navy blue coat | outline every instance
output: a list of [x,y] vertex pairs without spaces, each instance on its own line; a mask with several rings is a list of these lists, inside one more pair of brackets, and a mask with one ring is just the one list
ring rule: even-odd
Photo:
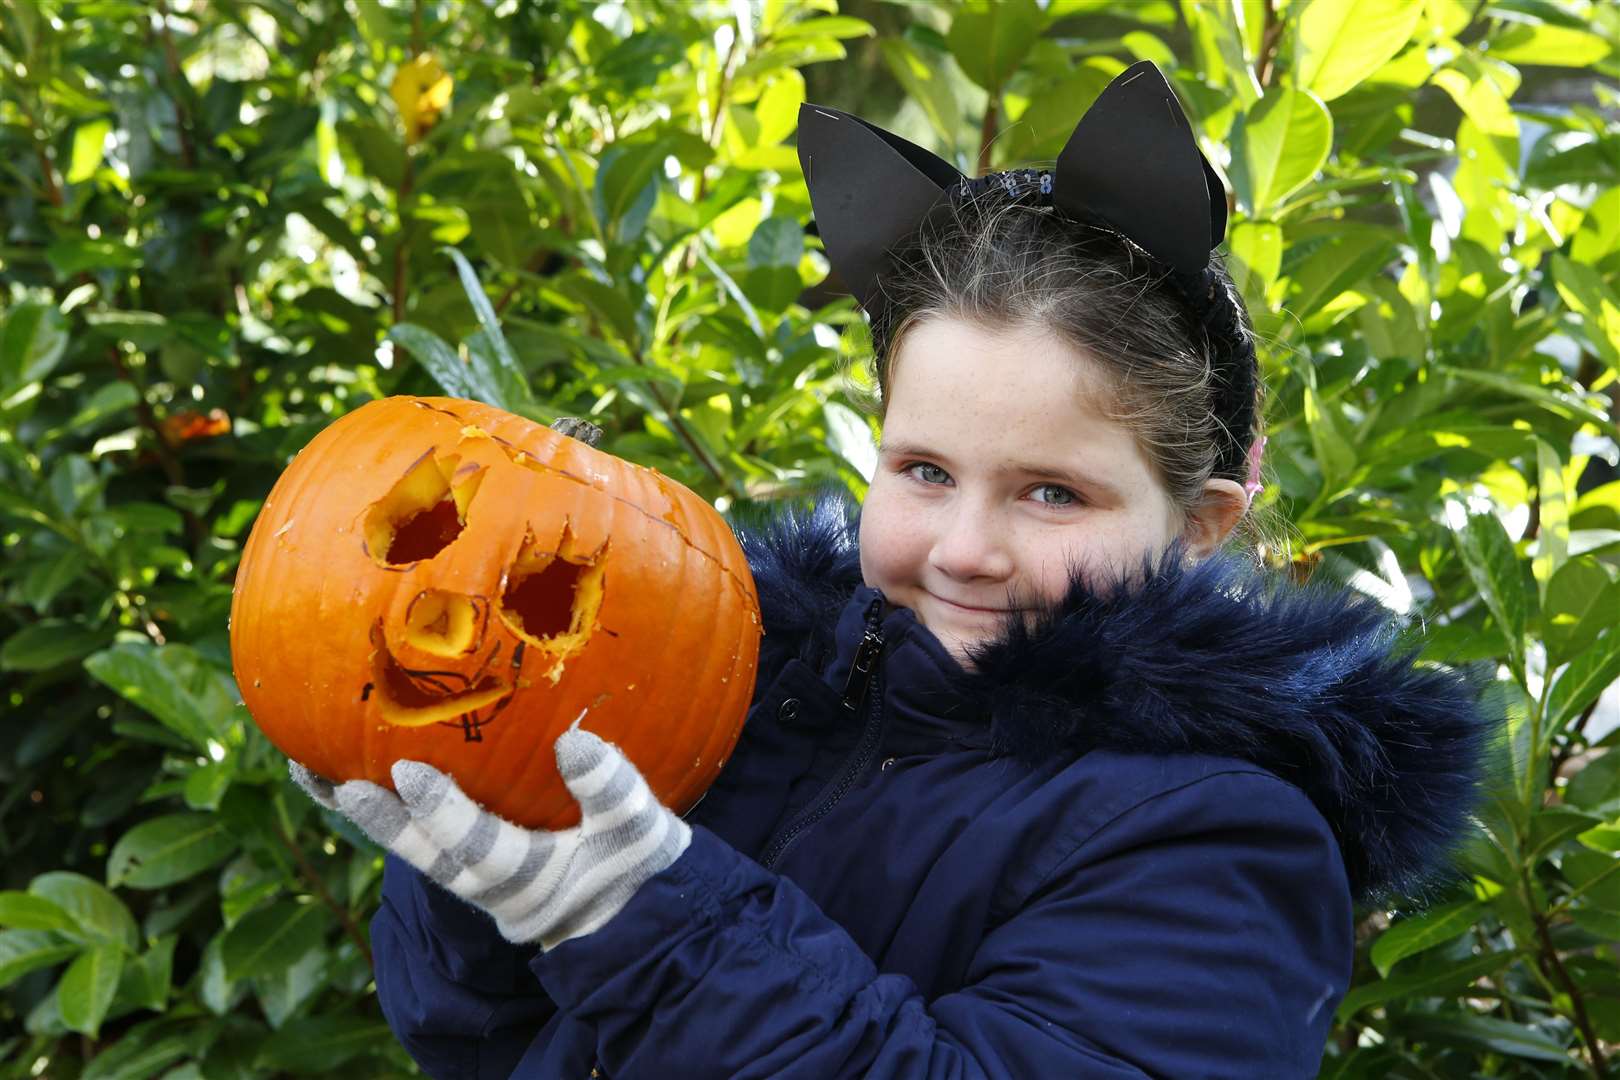
[[1381,609],[1342,593],[1265,583],[1225,558],[1183,570],[1173,560],[1133,591],[1100,598],[1077,584],[1053,617],[1037,627],[1013,627],[966,673],[914,617],[861,584],[852,523],[840,503],[740,532],[758,583],[766,629],[754,704],[735,752],[689,820],[692,846],[600,930],[546,952],[507,945],[489,919],[391,857],[372,931],[379,999],[397,1037],[433,1077],[635,1078],[786,1077],[979,1078],[1314,1077],[1333,1016],[1351,977],[1355,905],[1444,885],[1478,793],[1485,744],[1495,733],[1461,676],[1409,662]]

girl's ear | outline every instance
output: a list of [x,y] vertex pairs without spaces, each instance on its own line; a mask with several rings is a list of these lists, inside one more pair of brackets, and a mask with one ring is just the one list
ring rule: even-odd
[[1242,485],[1230,479],[1211,479],[1206,482],[1202,493],[1196,504],[1187,510],[1181,537],[1188,555],[1195,559],[1203,559],[1220,548],[1246,512],[1249,501]]

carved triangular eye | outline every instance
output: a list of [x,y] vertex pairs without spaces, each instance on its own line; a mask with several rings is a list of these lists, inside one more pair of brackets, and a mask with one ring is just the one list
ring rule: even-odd
[[463,465],[457,455],[439,458],[434,447],[423,453],[381,498],[365,514],[363,531],[365,548],[375,562],[388,569],[401,569],[437,555],[460,535],[466,523],[469,508],[485,472],[482,466],[469,462]]
[[606,564],[606,544],[594,551],[579,545],[566,521],[554,549],[538,543],[532,532],[527,535],[514,564],[503,576],[497,614],[520,640],[554,662],[542,672],[554,682],[561,672],[563,661],[583,648],[597,627],[597,617],[603,601]]

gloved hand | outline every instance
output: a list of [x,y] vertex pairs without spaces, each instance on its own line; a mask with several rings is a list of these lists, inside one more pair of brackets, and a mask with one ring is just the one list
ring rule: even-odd
[[493,915],[500,934],[517,945],[537,942],[545,950],[601,927],[624,907],[641,884],[675,862],[691,842],[691,828],[654,798],[639,770],[612,745],[579,727],[575,726],[555,740],[554,748],[561,776],[583,809],[581,825],[554,831],[524,829],[484,810],[466,796],[449,776],[422,762],[400,760],[390,769],[398,795],[369,781],[357,780],[336,784],[291,761],[291,777],[320,804],[344,814],[379,845],[409,863],[443,887]]

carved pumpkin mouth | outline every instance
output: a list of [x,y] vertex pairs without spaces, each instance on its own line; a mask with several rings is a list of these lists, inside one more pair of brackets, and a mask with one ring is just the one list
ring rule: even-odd
[[415,727],[438,723],[469,723],[472,715],[491,705],[502,705],[518,687],[517,673],[522,665],[524,643],[519,643],[510,660],[508,679],[496,674],[502,645],[497,641],[472,676],[454,670],[413,669],[402,664],[389,650],[380,619],[373,627],[372,679],[366,693],[376,693],[383,720],[399,726]]

